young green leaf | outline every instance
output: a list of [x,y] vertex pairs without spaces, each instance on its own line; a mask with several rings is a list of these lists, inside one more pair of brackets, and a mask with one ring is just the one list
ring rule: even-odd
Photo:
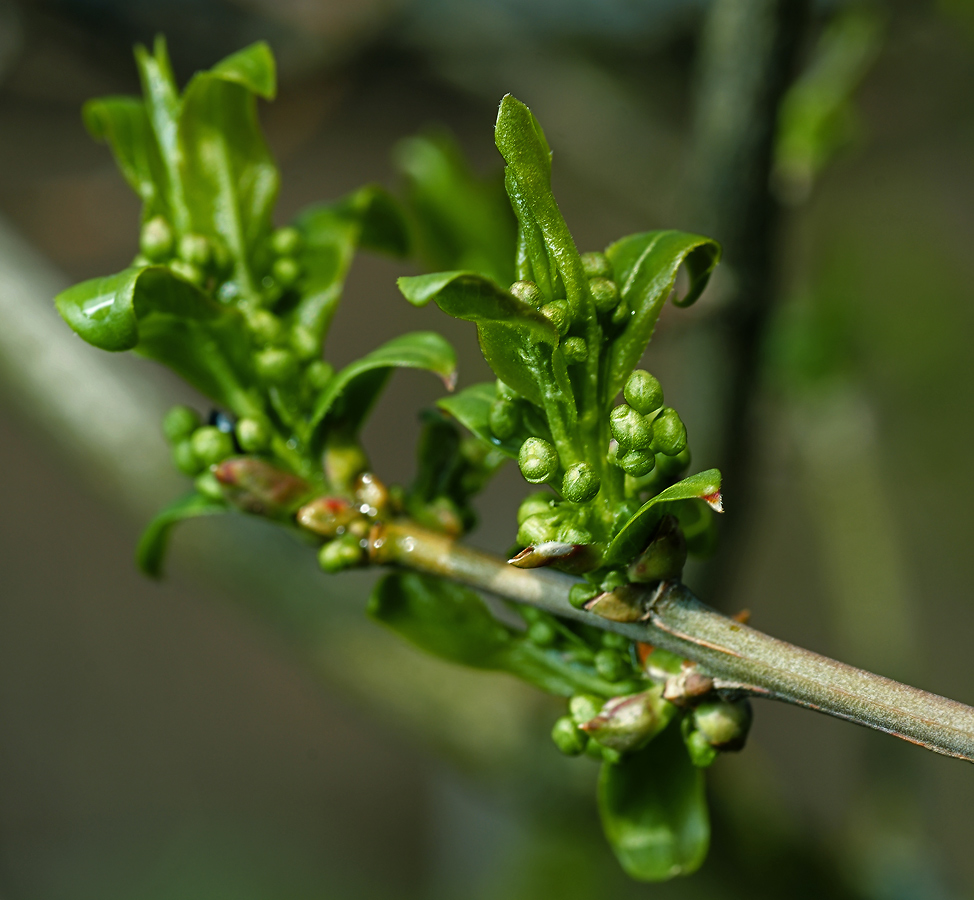
[[603,762],[598,785],[599,808],[605,834],[624,870],[633,878],[646,881],[660,881],[694,872],[703,862],[708,848],[710,831],[702,771],[693,766],[686,751],[678,727],[669,727],[643,750],[625,757],[618,763]]
[[230,509],[225,503],[193,493],[179,499],[158,513],[145,529],[139,541],[136,552],[136,561],[140,571],[153,578],[160,577],[170,535],[173,527],[183,520],[205,516],[228,513]]

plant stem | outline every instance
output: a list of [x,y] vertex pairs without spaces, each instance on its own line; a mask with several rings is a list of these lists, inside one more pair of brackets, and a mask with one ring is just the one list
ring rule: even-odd
[[658,589],[647,588],[647,613],[644,621],[634,624],[618,623],[570,606],[567,593],[577,579],[549,569],[518,569],[493,556],[461,545],[448,538],[401,521],[378,527],[371,538],[371,558],[374,563],[401,566],[453,580],[494,594],[659,647],[695,662],[700,672],[713,678],[716,690],[769,698],[809,708],[891,734],[944,755],[974,761],[974,708],[847,665],[773,638],[724,616],[699,601],[683,584],[666,582]]

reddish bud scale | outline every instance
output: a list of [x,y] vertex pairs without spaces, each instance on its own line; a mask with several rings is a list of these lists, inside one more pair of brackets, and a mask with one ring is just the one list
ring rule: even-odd
[[278,517],[292,513],[311,492],[311,485],[304,479],[279,469],[263,460],[252,457],[243,456],[226,459],[213,468],[213,474],[226,489],[224,493],[232,504],[249,513],[273,517]]

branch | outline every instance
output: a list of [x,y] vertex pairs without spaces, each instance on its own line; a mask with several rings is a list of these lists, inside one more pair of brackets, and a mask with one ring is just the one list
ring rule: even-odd
[[700,672],[714,679],[715,689],[774,699],[808,708],[888,733],[938,753],[974,762],[974,708],[847,665],[774,638],[724,616],[699,601],[683,584],[665,583],[654,591],[647,587],[647,613],[644,623],[622,624],[570,606],[567,593],[577,579],[548,569],[518,569],[491,555],[460,545],[445,537],[410,524],[394,523],[377,527],[371,541],[371,558],[374,563],[402,566],[455,581],[577,621],[659,647],[697,663]]

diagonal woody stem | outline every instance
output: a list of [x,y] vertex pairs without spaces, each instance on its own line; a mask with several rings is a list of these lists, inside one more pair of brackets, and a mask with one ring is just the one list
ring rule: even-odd
[[647,588],[648,612],[646,622],[635,624],[618,623],[570,606],[567,593],[577,579],[548,569],[518,569],[489,554],[463,546],[450,539],[408,523],[398,522],[376,528],[371,539],[371,558],[374,563],[405,567],[453,580],[497,595],[659,647],[697,663],[700,672],[713,678],[716,688],[795,704],[885,732],[938,753],[974,762],[974,708],[861,670],[769,636],[726,617],[702,603],[683,584],[671,583],[654,592]]

